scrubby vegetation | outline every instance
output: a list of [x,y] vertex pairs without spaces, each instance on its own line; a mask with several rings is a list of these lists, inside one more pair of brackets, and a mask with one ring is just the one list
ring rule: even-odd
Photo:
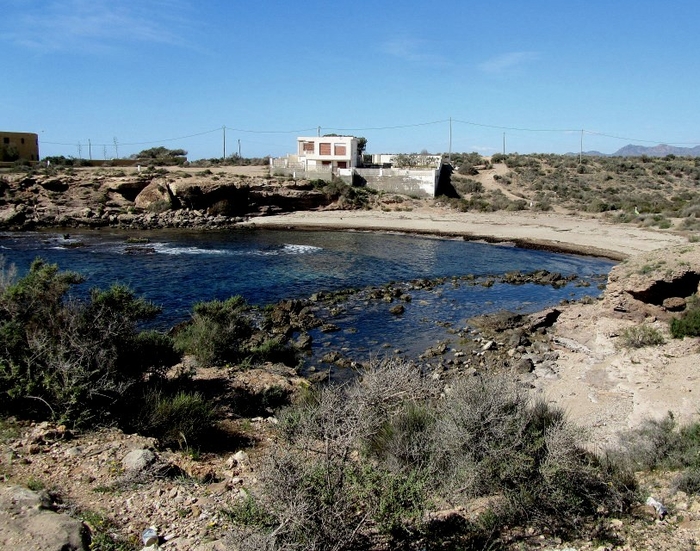
[[[658,227],[662,229],[673,227],[673,219],[681,219],[680,229],[697,229],[700,210],[700,159],[669,156],[661,158],[643,157],[585,157],[545,154],[495,154],[488,160],[475,153],[452,154],[452,163],[459,168],[452,178],[454,187],[462,199],[452,203],[462,210],[497,210],[531,208],[538,210],[549,210],[555,205],[573,212],[604,213],[612,221]],[[479,175],[497,165],[505,165],[507,172],[495,174],[493,178],[495,189],[488,190],[475,184],[482,183]],[[513,196],[522,198],[522,204],[510,196],[505,202],[500,195],[493,196],[494,191],[508,191]]]
[[59,271],[57,266],[38,260],[33,263],[28,275],[15,283],[5,282],[0,299],[0,391],[3,395],[2,406],[7,412],[19,412],[42,417],[50,417],[76,424],[91,424],[124,414],[128,398],[144,378],[161,375],[163,369],[175,356],[167,336],[137,330],[137,323],[155,317],[158,307],[134,296],[127,288],[116,285],[106,291],[92,290],[89,301],[80,302],[67,296],[70,287],[82,280],[77,274]]
[[[234,536],[243,549],[359,549],[386,545],[391,548],[454,549],[496,549],[514,534],[504,532],[506,526],[530,525],[547,534],[583,533],[598,514],[622,513],[634,496],[635,482],[630,473],[584,450],[584,435],[558,410],[532,400],[513,382],[501,377],[479,376],[456,381],[445,395],[413,365],[399,360],[378,363],[350,385],[324,388],[309,394],[303,402],[287,410],[281,420],[281,445],[274,450],[260,477],[261,487],[230,516],[240,524]],[[477,515],[466,517],[455,508],[481,498],[484,507]],[[425,514],[442,508],[441,514]]]
[[[260,333],[249,341],[255,329],[248,305],[239,297],[195,305],[192,320],[173,338],[161,332],[143,328],[143,322],[151,320],[161,311],[157,306],[135,296],[130,289],[117,284],[106,290],[92,289],[86,299],[77,299],[69,290],[83,280],[77,273],[59,271],[57,266],[36,259],[26,276],[16,280],[14,268],[0,269],[0,410],[3,414],[38,420],[47,420],[87,429],[111,424],[157,437],[164,446],[200,447],[215,425],[215,413],[210,401],[191,387],[189,373],[181,370],[175,378],[166,376],[185,354],[191,354],[200,366],[223,366],[232,362],[250,366],[270,360],[295,363],[295,350],[284,340]],[[282,403],[284,399],[270,395],[259,398],[265,403]]]
[[671,412],[659,419],[647,420],[638,428],[629,432],[622,436],[623,455],[622,459],[629,462],[634,469],[641,470],[666,470],[675,472],[674,483],[675,488],[690,494],[700,494],[700,423],[696,422],[681,427]]
[[674,318],[671,322],[670,327],[671,335],[675,338],[682,338],[686,336],[697,337],[695,336],[700,336],[700,305],[696,299],[690,303],[688,308],[683,312],[679,318]]
[[376,190],[365,187],[349,185],[342,180],[334,177],[331,181],[320,179],[312,180],[309,182],[313,189],[323,192],[329,201],[337,202],[339,207],[349,209],[365,208],[369,205],[371,196],[376,195]]
[[665,343],[663,336],[659,330],[652,326],[644,324],[627,328],[621,335],[621,346],[625,348],[640,348],[659,345]]

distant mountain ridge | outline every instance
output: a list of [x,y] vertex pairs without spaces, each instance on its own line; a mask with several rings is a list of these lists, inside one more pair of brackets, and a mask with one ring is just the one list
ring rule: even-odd
[[696,146],[691,148],[685,147],[670,146],[665,144],[660,144],[655,146],[649,147],[634,145],[630,144],[618,150],[612,156],[640,156],[645,155],[651,157],[663,157],[669,155],[693,157],[700,156],[700,146]]
[[[700,157],[700,145],[691,148],[685,147],[670,146],[665,144],[661,144],[649,147],[629,144],[616,151],[615,153],[609,154],[602,153],[598,151],[589,151],[583,152],[583,156],[612,156],[635,157],[639,156],[658,157],[663,157],[670,155],[689,157]],[[578,155],[580,154],[571,152],[566,155]]]

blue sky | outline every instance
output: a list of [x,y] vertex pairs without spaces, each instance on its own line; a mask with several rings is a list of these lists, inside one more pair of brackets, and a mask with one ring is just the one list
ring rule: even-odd
[[585,149],[611,153],[628,143],[700,145],[700,32],[700,2],[693,0],[650,1],[646,0],[520,0],[481,2],[458,0],[431,2],[358,0],[342,3],[313,0],[287,2],[260,0],[255,2],[200,0],[3,0],[0,15],[0,130],[38,132],[42,155],[87,156],[90,141],[93,158],[125,156],[156,145],[187,149],[190,159],[221,157],[225,125],[228,155],[240,149],[243,156],[281,155],[294,150],[295,136],[333,133],[366,136],[369,152],[447,152],[450,146],[450,118],[452,131],[452,151],[500,152],[505,138],[507,151],[565,153]]

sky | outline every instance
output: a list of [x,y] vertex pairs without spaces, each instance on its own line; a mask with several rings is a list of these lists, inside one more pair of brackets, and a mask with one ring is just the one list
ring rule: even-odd
[[241,153],[242,157],[280,156],[295,150],[297,137],[333,133],[367,137],[367,153],[458,152],[561,153],[597,150],[609,154],[630,143],[650,146],[662,143],[691,147],[700,144],[700,32],[700,3],[696,0],[510,0],[472,1],[354,0],[349,2],[262,0],[0,0],[0,130],[38,133],[41,157],[57,155],[97,159],[123,157],[157,146],[187,150],[191,160]]

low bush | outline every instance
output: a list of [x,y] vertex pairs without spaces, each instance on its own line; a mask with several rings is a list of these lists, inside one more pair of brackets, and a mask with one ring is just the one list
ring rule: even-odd
[[686,336],[691,336],[693,337],[700,336],[700,307],[696,305],[682,313],[681,318],[675,318],[671,320],[670,327],[670,331],[673,338],[682,338]]
[[82,280],[79,275],[69,272],[59,272],[58,267],[36,259],[25,277],[4,287],[0,296],[0,406],[5,412],[81,425],[90,425],[120,418],[128,407],[129,398],[149,374],[157,376],[177,357],[167,336],[139,331],[139,324],[156,316],[160,308],[136,296],[127,288],[117,284],[107,290],[92,289],[88,300],[81,301],[66,298],[70,287]]
[[191,447],[198,448],[205,442],[207,437],[211,434],[214,410],[211,404],[202,394],[182,391],[171,394],[162,390],[151,390],[146,392],[139,413],[138,418],[134,420],[134,428],[140,433],[158,438],[159,442],[163,446],[182,449]]
[[483,183],[468,178],[464,179],[460,178],[454,180],[453,184],[457,192],[461,194],[466,194],[479,193],[483,192]]
[[[380,536],[386,548],[400,548],[402,543],[431,533],[431,548],[480,548],[496,541],[503,526],[528,525],[550,533],[579,532],[602,511],[621,513],[634,497],[635,483],[630,472],[607,458],[595,456],[583,449],[584,433],[566,421],[563,412],[538,401],[533,402],[516,383],[500,377],[480,376],[454,381],[441,399],[433,382],[423,377],[420,368],[403,362],[392,361],[375,364],[358,381],[342,386],[325,388],[312,393],[281,416],[280,427],[283,444],[260,475],[261,486],[255,502],[272,521],[264,527],[246,526],[247,537],[266,548],[358,549],[367,541],[363,538]],[[447,524],[439,520],[428,521],[425,513],[433,499],[466,506],[471,499],[489,497],[493,505],[475,522]]]
[[674,470],[689,467],[700,468],[700,423],[693,423],[689,425],[679,427],[674,415],[670,412],[665,416],[659,419],[648,419],[640,427],[621,436],[621,447],[625,450],[627,458],[637,469],[653,470],[658,468]]
[[637,326],[630,327],[624,330],[622,334],[620,343],[623,348],[641,348],[649,346],[655,346],[663,344],[665,341],[663,336],[660,331],[652,326],[646,324]]
[[686,469],[680,474],[676,478],[674,481],[674,486],[679,490],[691,494],[696,495],[700,494],[700,466],[695,465]]
[[279,337],[265,339],[261,344],[251,347],[246,350],[246,360],[248,363],[277,362],[293,366],[296,362],[296,351],[289,343],[285,342]]
[[249,308],[244,299],[238,295],[223,301],[216,300],[208,302],[201,302],[194,305],[191,321],[175,335],[175,348],[180,352],[193,355],[197,361],[199,365],[206,367],[237,362],[243,358],[243,345],[253,332],[253,326],[246,314]]

